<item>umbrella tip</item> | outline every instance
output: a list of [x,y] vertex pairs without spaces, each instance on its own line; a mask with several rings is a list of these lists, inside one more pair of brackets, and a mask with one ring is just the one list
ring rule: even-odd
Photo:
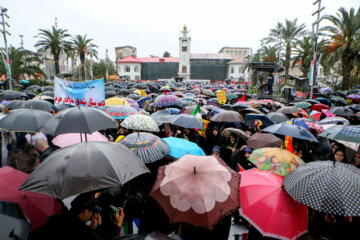
[[196,167],[194,165],[194,174],[196,174]]

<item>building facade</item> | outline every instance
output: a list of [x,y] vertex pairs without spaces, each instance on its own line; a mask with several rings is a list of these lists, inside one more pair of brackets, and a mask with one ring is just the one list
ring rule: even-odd
[[227,78],[231,80],[232,81],[238,81],[242,82],[245,81],[245,77],[247,72],[245,72],[245,65],[246,63],[244,57],[239,57],[235,59],[228,62],[228,69]]
[[239,57],[243,57],[246,58],[246,57],[251,55],[251,48],[243,47],[223,47],[219,52],[219,53],[223,53],[230,54],[234,59]]
[[183,27],[182,35],[179,39],[179,57],[178,72],[178,76],[182,78],[187,80],[190,79],[191,74],[190,61],[190,55],[191,39],[188,35],[188,31],[186,26]]
[[116,61],[120,60],[129,56],[137,57],[137,49],[134,47],[130,46],[126,45],[128,46],[124,46],[116,47],[115,49]]

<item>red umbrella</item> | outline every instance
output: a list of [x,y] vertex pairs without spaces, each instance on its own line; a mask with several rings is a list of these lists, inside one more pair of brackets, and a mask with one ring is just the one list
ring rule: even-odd
[[315,104],[311,106],[311,110],[321,111],[323,109],[328,110],[329,108],[329,106],[324,104]]
[[241,207],[240,214],[252,224],[263,236],[281,239],[296,239],[298,238],[307,231],[307,220],[308,214],[307,207],[304,205],[299,203],[286,193],[285,189],[282,187],[284,177],[277,175],[267,171],[263,171],[254,168],[250,170],[241,172],[240,197]]
[[53,197],[47,195],[31,192],[18,190],[25,181],[29,175],[20,171],[14,169],[8,166],[0,168],[0,200],[5,201],[11,202],[19,204],[26,216],[28,217],[32,224],[31,230],[35,230],[44,224],[49,217],[49,216],[60,213],[61,208],[61,204]]
[[151,195],[160,205],[169,217],[171,223],[186,223],[210,229],[224,216],[240,207],[239,197],[240,175],[227,166],[223,161],[219,160],[212,156],[196,156],[187,154],[171,164],[159,168],[156,182],[152,190]]

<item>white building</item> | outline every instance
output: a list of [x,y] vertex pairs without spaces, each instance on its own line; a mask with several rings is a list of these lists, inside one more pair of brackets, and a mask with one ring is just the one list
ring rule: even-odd
[[120,60],[116,61],[116,65],[117,71],[120,76],[124,76],[126,78],[130,80],[137,80],[141,79],[141,65],[142,61],[132,56],[129,56]]
[[179,37],[179,59],[178,72],[178,76],[184,78],[182,79],[186,80],[190,79],[190,74],[191,76],[190,69],[190,59],[191,55],[190,53],[191,39],[188,35],[187,27],[185,25],[183,28],[182,34],[183,35]]
[[115,49],[116,61],[120,60],[129,56],[137,57],[137,49],[134,47],[126,45],[127,46],[123,46],[117,47]]
[[245,58],[251,54],[251,48],[243,47],[223,47],[219,52],[219,53],[223,53],[232,54],[230,55],[234,58],[243,57]]

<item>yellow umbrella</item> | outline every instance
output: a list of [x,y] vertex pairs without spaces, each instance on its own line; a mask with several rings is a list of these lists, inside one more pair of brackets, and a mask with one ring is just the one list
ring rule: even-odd
[[145,90],[136,89],[135,91],[134,89],[134,93],[136,93],[140,95],[142,97],[146,97],[147,95]]
[[130,105],[125,99],[118,97],[111,97],[113,98],[109,98],[105,100],[106,107],[107,106],[130,106]]

